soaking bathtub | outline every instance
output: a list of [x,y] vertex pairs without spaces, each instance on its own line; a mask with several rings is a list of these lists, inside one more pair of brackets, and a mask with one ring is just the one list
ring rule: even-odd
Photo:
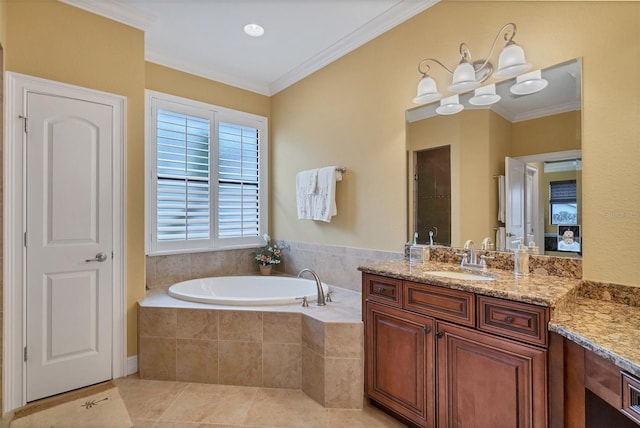
[[[279,276],[223,276],[194,279],[174,284],[168,290],[169,295],[179,299],[193,302],[237,306],[253,306],[282,305],[300,303],[304,296],[310,303],[314,302],[317,296],[317,287],[314,280],[293,277]],[[324,283],[322,284],[325,294],[329,289]]]

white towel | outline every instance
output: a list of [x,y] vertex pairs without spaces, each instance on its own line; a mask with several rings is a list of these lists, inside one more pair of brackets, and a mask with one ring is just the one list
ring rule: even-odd
[[506,219],[505,208],[505,176],[501,174],[498,178],[498,221],[505,223]]
[[335,198],[336,181],[342,181],[342,174],[334,166],[320,168],[316,170],[315,191],[308,193],[312,180],[308,175],[309,171],[303,171],[296,176],[296,188],[298,219],[309,219],[330,222],[332,216],[337,215],[337,208]]
[[296,176],[296,191],[297,213],[299,219],[312,218],[312,198],[317,189],[317,180],[319,169],[313,169],[311,170],[301,171]]
[[505,227],[498,227],[496,233],[496,251],[505,251],[506,249],[506,232]]

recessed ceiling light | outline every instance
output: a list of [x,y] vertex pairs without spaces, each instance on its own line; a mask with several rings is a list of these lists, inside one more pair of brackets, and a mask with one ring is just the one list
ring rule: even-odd
[[244,26],[244,32],[248,35],[252,37],[260,37],[264,35],[264,28],[258,24],[252,23]]

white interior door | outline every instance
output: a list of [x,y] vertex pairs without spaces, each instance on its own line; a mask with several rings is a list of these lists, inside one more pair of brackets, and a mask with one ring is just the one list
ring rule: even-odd
[[505,216],[506,244],[506,249],[513,251],[518,245],[513,243],[519,237],[524,237],[526,240],[525,227],[525,179],[526,163],[513,158],[505,157],[505,205],[506,209]]
[[113,250],[112,193],[113,107],[108,105],[65,97],[29,92],[27,96],[28,129],[26,152],[26,399],[30,401],[107,380],[112,378],[112,336]]

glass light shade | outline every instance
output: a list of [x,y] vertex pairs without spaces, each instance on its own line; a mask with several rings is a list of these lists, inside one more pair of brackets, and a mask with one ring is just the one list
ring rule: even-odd
[[541,70],[537,70],[532,72],[521,75],[517,77],[516,82],[517,83],[510,87],[510,92],[516,95],[527,95],[535,93],[540,91],[547,87],[548,81],[542,78],[541,74]]
[[485,106],[493,104],[501,100],[501,96],[496,94],[495,84],[490,84],[475,90],[474,96],[469,99],[469,103],[476,106]]
[[437,87],[436,82],[432,78],[425,74],[418,84],[417,90],[417,94],[413,101],[416,104],[424,104],[436,101],[442,98],[442,94],[437,91]]
[[514,77],[529,70],[531,68],[531,64],[526,63],[524,51],[520,46],[515,43],[510,43],[505,46],[499,57],[498,70],[492,75],[497,78],[509,78]]
[[459,63],[454,71],[451,85],[447,89],[452,92],[465,92],[476,88],[480,86],[481,82],[477,81],[474,66],[468,62],[464,61]]
[[464,106],[460,104],[458,94],[450,97],[445,98],[440,101],[440,106],[436,109],[436,113],[443,115],[450,115],[455,114],[463,110]]

